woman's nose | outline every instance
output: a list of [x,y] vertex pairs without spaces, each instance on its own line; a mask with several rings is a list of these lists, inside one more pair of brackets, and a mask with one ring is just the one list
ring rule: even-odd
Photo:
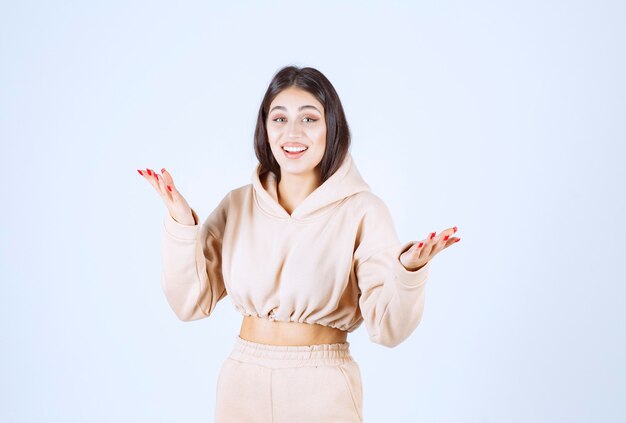
[[297,122],[291,122],[288,128],[288,136],[294,138],[298,138],[302,133],[302,128],[300,122],[295,121]]

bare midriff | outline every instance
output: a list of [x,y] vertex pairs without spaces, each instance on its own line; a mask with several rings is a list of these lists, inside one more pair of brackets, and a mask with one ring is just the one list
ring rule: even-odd
[[343,330],[322,325],[296,322],[285,322],[272,320],[255,316],[244,316],[239,336],[246,340],[258,343],[274,345],[301,346],[320,344],[341,343],[346,342],[348,332]]

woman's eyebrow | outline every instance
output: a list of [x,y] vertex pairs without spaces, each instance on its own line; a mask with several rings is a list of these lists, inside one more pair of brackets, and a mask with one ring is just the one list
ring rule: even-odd
[[[311,105],[303,105],[298,108],[298,111],[300,111],[306,108],[310,108],[314,109],[319,112],[318,113],[322,114],[321,113],[315,106]],[[286,108],[283,106],[274,106],[270,111],[270,113],[275,110],[278,109],[286,111]]]

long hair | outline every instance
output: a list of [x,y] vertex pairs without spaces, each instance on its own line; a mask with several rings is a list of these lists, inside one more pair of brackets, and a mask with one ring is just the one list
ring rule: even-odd
[[274,75],[267,89],[260,106],[254,136],[254,145],[255,153],[261,165],[260,173],[270,170],[277,176],[277,180],[280,181],[280,167],[274,156],[268,143],[266,121],[270,105],[274,98],[283,90],[292,87],[296,87],[306,91],[313,95],[324,106],[326,129],[326,145],[324,154],[319,165],[320,175],[320,184],[330,177],[340,166],[349,150],[351,138],[349,128],[339,96],[330,81],[317,69],[310,67],[285,66]]

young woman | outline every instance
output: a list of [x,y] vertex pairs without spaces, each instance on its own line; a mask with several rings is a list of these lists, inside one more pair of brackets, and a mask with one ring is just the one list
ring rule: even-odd
[[249,184],[230,190],[203,222],[175,186],[172,175],[163,168],[160,176],[151,169],[139,172],[153,185],[169,210],[164,217],[162,253],[163,266],[162,287],[169,304],[180,320],[190,321],[208,317],[221,299],[230,296],[233,305],[244,317],[232,351],[223,364],[217,382],[215,422],[363,422],[363,392],[360,369],[350,352],[347,336],[364,322],[372,342],[394,348],[413,332],[421,320],[424,304],[424,292],[432,257],[461,239],[453,236],[456,227],[432,233],[425,239],[400,243],[388,208],[363,180],[350,153],[350,132],[338,94],[325,76],[314,68],[288,66],[275,73],[260,106],[254,138],[255,153],[258,159]]

